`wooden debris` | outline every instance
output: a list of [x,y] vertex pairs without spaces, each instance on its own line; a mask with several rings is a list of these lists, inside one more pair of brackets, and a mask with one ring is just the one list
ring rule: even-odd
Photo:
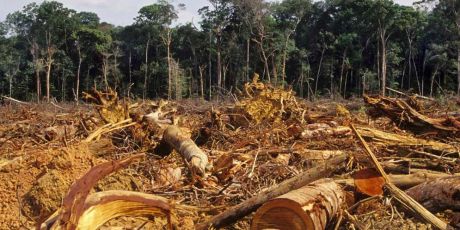
[[430,212],[412,198],[405,193],[394,185],[373,153],[370,148],[360,134],[352,124],[350,126],[353,131],[360,141],[369,156],[374,164],[374,165],[385,181],[386,185],[385,186],[402,204],[409,208],[416,214],[421,218],[436,227],[442,230],[447,229],[448,225]]
[[455,135],[459,133],[460,129],[460,121],[459,121],[452,117],[442,118],[431,118],[420,113],[406,102],[400,99],[384,97],[371,97],[364,95],[364,102],[375,109],[368,112],[372,115],[377,116],[384,115],[388,117],[392,120],[399,126],[406,128],[416,133],[431,133],[435,132],[442,135]]
[[447,209],[454,210],[460,210],[460,175],[445,177],[425,182],[425,183],[415,186],[405,192],[409,195],[424,206],[424,207],[433,212],[443,211]]
[[363,127],[361,126],[356,128],[363,137],[379,145],[396,148],[402,149],[415,148],[419,148],[424,149],[428,151],[440,154],[441,153],[453,153],[458,152],[457,148],[449,144],[444,143],[436,141],[417,138],[407,135],[401,135],[393,133],[389,133],[368,127]]
[[108,162],[98,165],[92,168],[82,177],[72,184],[68,193],[63,200],[63,202],[55,222],[53,225],[52,229],[76,229],[78,226],[80,218],[85,211],[85,201],[90,191],[99,180],[116,171],[129,165],[134,161],[144,157],[144,154],[138,154],[118,161]]
[[198,175],[205,176],[206,168],[208,164],[208,158],[206,154],[187,136],[180,130],[180,128],[174,125],[171,125],[166,128],[163,135],[163,139],[169,144],[178,152],[183,156],[183,157],[190,165],[192,172]]
[[345,195],[341,187],[330,179],[323,179],[312,183],[308,185],[280,196],[267,202],[257,210],[252,220],[251,229],[255,230],[264,229],[291,229],[296,230],[311,229],[318,230],[325,229],[327,224],[332,220],[343,207]]
[[266,202],[288,192],[302,187],[314,181],[329,176],[334,170],[338,170],[346,165],[344,164],[347,159],[347,155],[341,155],[328,160],[316,167],[310,169],[300,174],[264,191],[249,199],[213,217],[204,223],[198,224],[196,228],[198,230],[208,229],[212,227],[219,228],[234,222],[256,210],[259,207]]
[[[114,218],[122,216],[134,216],[138,217],[143,216],[151,218],[154,217],[163,217],[167,219],[168,223],[168,229],[173,229],[171,218],[172,218],[171,213],[172,207],[167,199],[154,195],[129,191],[112,190],[94,193],[88,196],[85,201],[84,210],[78,221],[77,228],[82,229],[94,230],[97,229],[105,223]],[[54,224],[58,216],[54,214],[39,227],[43,230],[48,229],[66,229]]]

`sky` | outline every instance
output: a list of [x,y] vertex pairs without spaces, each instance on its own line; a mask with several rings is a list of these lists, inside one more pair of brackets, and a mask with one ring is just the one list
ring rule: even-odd
[[[123,26],[133,24],[133,18],[137,17],[137,13],[141,7],[154,3],[156,0],[56,0],[62,2],[64,6],[79,11],[88,11],[97,13],[101,20],[115,25],[119,25]],[[184,3],[186,7],[185,10],[179,11],[179,17],[176,23],[179,24],[184,24],[187,22],[192,22],[196,24],[200,19],[200,17],[197,12],[200,8],[209,4],[207,0],[173,0],[172,4],[176,6],[180,3]],[[22,9],[23,6],[31,2],[35,2],[32,0],[0,0],[0,21],[5,20],[7,14]],[[396,3],[404,5],[411,5],[416,0],[395,0]],[[44,0],[35,0],[37,2],[41,2]]]

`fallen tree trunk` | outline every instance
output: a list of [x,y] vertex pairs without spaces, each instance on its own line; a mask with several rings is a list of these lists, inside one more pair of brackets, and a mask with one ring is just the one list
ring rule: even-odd
[[208,164],[208,156],[187,136],[180,130],[180,128],[174,125],[169,125],[166,129],[163,134],[163,139],[177,151],[177,152],[181,154],[186,161],[190,166],[192,173],[199,175],[204,176],[206,171],[206,167]]
[[287,229],[298,230],[307,229],[318,230],[325,229],[327,224],[337,215],[338,211],[342,209],[342,205],[345,199],[345,194],[338,184],[330,179],[324,179],[285,194],[269,201],[258,209],[253,218],[251,228],[252,230],[267,229]]
[[[441,178],[447,178],[453,176],[445,173],[431,172],[423,170],[424,171],[420,170],[412,174],[402,175],[388,175],[388,178],[389,176],[391,182],[398,187],[404,189],[408,189],[426,182]],[[354,181],[354,179],[338,179],[334,180],[336,183],[343,184],[349,186],[355,186]],[[457,175],[460,176],[460,174]]]
[[211,228],[219,228],[232,223],[254,211],[264,203],[272,199],[282,195],[288,192],[302,187],[314,181],[328,176],[336,170],[345,166],[345,162],[347,159],[347,155],[340,155],[328,160],[316,167],[310,169],[300,174],[266,190],[243,202],[226,210],[226,211],[213,217],[209,220],[196,226],[196,230],[203,230]]
[[424,206],[424,207],[433,212],[443,211],[447,209],[456,210],[460,210],[460,176],[456,175],[456,176],[445,177],[430,181],[424,183],[414,187],[406,191],[408,195],[409,195]]
[[[84,211],[78,221],[77,228],[80,229],[95,230],[110,220],[117,217],[126,216],[165,217],[168,221],[168,229],[172,229],[171,212],[172,208],[167,199],[155,195],[129,191],[111,190],[113,191],[105,191],[91,194],[87,197],[84,206]],[[58,215],[53,215],[53,216],[40,225],[40,229],[62,229],[59,225],[55,224],[58,217]]]

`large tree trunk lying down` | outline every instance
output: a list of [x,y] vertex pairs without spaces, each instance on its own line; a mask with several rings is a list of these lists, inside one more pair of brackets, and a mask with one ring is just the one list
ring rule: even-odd
[[325,229],[327,224],[331,221],[341,208],[345,198],[345,194],[340,186],[330,179],[323,179],[293,191],[271,200],[258,209],[253,218],[251,228],[252,230],[267,229],[281,229],[302,230],[306,229],[311,230],[321,230]]
[[206,154],[185,134],[180,130],[180,128],[174,125],[169,125],[166,129],[163,134],[163,139],[170,145],[178,152],[182,155],[184,159],[188,162],[193,173],[204,176],[206,171],[206,167],[208,164],[208,158]]
[[[168,229],[172,229],[171,214],[171,207],[167,199],[153,195],[129,191],[122,191],[114,190],[95,193],[92,194],[87,197],[84,206],[84,211],[80,217],[76,226],[77,229],[84,229],[88,230],[97,229],[105,223],[114,218],[122,216],[134,216],[157,217],[163,217],[168,219]],[[65,229],[56,223],[57,215],[54,215],[46,221],[40,226],[40,229]]]
[[405,192],[426,208],[432,212],[436,212],[441,211],[448,209],[455,210],[460,210],[460,176],[450,176],[426,182],[417,186],[413,187]]
[[196,225],[197,230],[220,228],[236,221],[241,218],[246,216],[257,209],[263,204],[268,201],[291,191],[302,187],[322,178],[327,177],[335,171],[344,167],[347,159],[347,155],[343,154],[325,161],[317,166],[299,174],[275,186],[269,188],[235,206],[234,206],[215,216],[204,223]]

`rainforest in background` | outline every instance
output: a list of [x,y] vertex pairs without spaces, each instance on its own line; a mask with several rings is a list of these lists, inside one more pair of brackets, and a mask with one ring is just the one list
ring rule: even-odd
[[85,90],[114,88],[120,95],[140,99],[166,98],[171,99],[193,98],[214,99],[242,91],[245,82],[251,81],[254,74],[258,74],[260,80],[281,87],[289,87],[296,91],[297,96],[312,100],[320,97],[345,98],[366,93],[385,93],[387,87],[393,89],[435,97],[460,93],[460,0],[423,0],[410,7],[396,4],[390,0],[286,0],[275,2],[267,2],[263,0],[209,0],[209,6],[199,9],[200,23],[176,24],[178,12],[188,6],[160,0],[152,4],[141,7],[131,25],[121,27],[102,22],[96,13],[88,12],[77,12],[56,1],[46,1],[40,4],[32,3],[15,12],[11,12],[0,25],[0,95],[28,101],[77,101]]

